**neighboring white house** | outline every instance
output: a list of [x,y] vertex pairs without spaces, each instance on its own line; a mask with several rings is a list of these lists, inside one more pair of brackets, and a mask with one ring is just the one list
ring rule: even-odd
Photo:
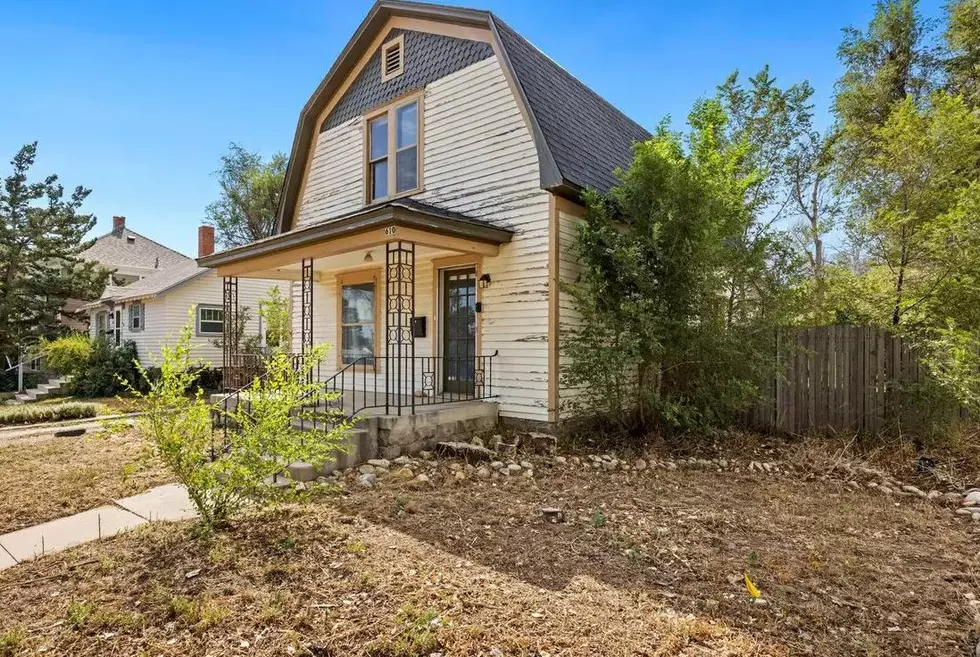
[[496,399],[502,417],[549,422],[560,420],[561,399],[575,392],[560,388],[560,334],[575,318],[569,299],[560,291],[559,280],[574,280],[579,269],[569,253],[575,222],[584,215],[580,193],[589,187],[607,191],[616,181],[614,170],[630,165],[633,145],[651,134],[596,94],[490,12],[413,2],[378,0],[300,113],[280,204],[277,235],[198,260],[240,287],[253,278],[293,279],[294,351],[303,353],[317,343],[333,343],[327,383],[349,391],[355,407],[401,406],[469,399]]
[[[222,348],[215,343],[222,338],[224,317],[222,281],[213,270],[199,267],[193,259],[182,257],[124,286],[108,286],[99,300],[82,307],[90,319],[89,331],[92,337],[104,336],[117,345],[130,340],[135,343],[140,361],[147,365],[159,360],[161,345],[173,338],[189,321],[193,321],[196,340],[195,356],[219,368],[222,363]],[[254,279],[245,282],[238,288],[240,304],[251,308],[250,320],[246,326],[246,335],[260,334],[260,322],[257,311],[259,298],[266,296],[271,287],[282,286],[284,295],[288,293],[288,284],[265,280]],[[214,239],[213,227],[202,226],[199,230],[199,255],[207,255],[213,251]]]

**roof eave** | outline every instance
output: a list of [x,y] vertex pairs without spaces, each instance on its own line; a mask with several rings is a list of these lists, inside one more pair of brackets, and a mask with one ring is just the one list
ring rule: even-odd
[[397,201],[390,204],[369,208],[346,217],[279,234],[270,238],[201,258],[197,260],[199,266],[213,268],[238,262],[288,249],[331,240],[367,231],[376,228],[396,225],[481,242],[500,245],[511,241],[513,234],[510,230],[476,222],[442,217],[399,205]]

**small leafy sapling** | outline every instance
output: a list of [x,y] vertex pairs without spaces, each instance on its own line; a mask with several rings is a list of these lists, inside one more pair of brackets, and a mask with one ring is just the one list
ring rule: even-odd
[[[211,405],[202,391],[193,384],[202,370],[209,366],[193,356],[193,320],[184,326],[176,340],[161,346],[160,375],[152,377],[138,364],[147,392],[130,388],[145,413],[138,419],[138,426],[155,454],[184,486],[205,528],[219,527],[247,508],[267,504],[275,498],[275,488],[268,483],[273,476],[289,478],[285,466],[298,460],[318,465],[329,459],[345,444],[351,422],[318,409],[325,408],[323,390],[309,375],[325,353],[325,347],[316,347],[299,369],[294,371],[290,357],[281,353],[265,362],[266,375],[256,379],[235,398],[238,403],[228,409]],[[305,432],[296,427],[300,421],[317,431]],[[214,429],[214,418],[219,418],[224,429]]]

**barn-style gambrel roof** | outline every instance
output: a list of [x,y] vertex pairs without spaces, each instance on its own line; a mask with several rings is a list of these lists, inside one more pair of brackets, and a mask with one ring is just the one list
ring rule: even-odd
[[584,188],[592,187],[605,191],[615,183],[614,169],[630,164],[633,143],[649,138],[650,133],[602,98],[489,11],[394,0],[379,0],[370,11],[301,112],[295,135],[278,215],[278,232],[290,231],[300,198],[303,178],[311,155],[311,146],[320,130],[320,115],[385,27],[393,18],[414,19],[487,30],[491,36],[490,45],[509,79],[531,129],[537,148],[542,188],[575,200]]

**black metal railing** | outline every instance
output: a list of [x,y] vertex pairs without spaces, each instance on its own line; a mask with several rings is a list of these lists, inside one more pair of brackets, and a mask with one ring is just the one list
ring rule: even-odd
[[378,356],[358,358],[324,381],[322,391],[337,398],[327,404],[351,417],[367,409],[385,409],[385,414],[412,412],[418,407],[447,403],[488,399],[495,396],[493,386],[494,354],[472,357],[428,356]]
[[[314,431],[329,430],[343,421],[353,421],[363,410],[384,409],[386,414],[410,414],[420,407],[456,402],[482,400],[495,397],[493,382],[495,353],[474,357],[426,356],[398,357],[378,356],[358,358],[324,380],[321,376],[321,363],[315,365],[308,374],[312,381],[323,381],[310,393],[297,410],[297,421],[302,428]],[[234,422],[235,411],[248,402],[250,390],[267,376],[260,356],[248,354],[236,363],[249,366],[248,378],[241,386],[223,395],[212,407],[212,423],[215,435],[224,436],[235,429]],[[303,354],[291,354],[292,366],[295,372],[303,371]],[[211,450],[213,459],[225,447],[224,443],[214,443]],[[240,381],[244,371],[232,377]]]

